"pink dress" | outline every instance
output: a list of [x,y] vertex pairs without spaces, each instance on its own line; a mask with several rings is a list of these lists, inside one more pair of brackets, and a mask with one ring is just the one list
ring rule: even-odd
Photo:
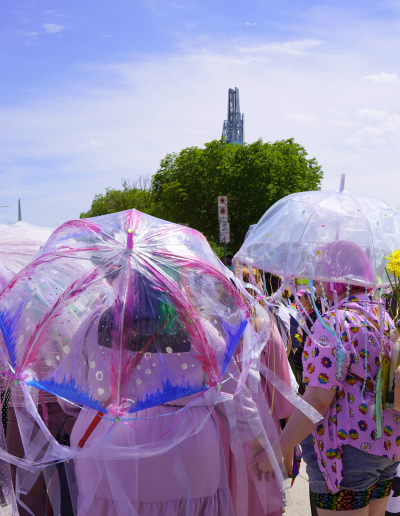
[[[236,515],[247,514],[253,516],[263,516],[267,514],[271,516],[282,516],[282,494],[276,481],[271,479],[268,483],[258,483],[251,472],[247,467],[246,463],[242,461],[239,469],[245,471],[238,471],[236,463],[237,459],[230,445],[229,433],[224,425],[218,424],[224,449],[230,489],[235,509]],[[271,443],[275,442],[281,430],[279,420],[288,417],[293,409],[292,405],[261,375],[261,384],[259,384],[258,393],[251,394],[257,404],[266,432]],[[281,336],[276,325],[274,324],[271,336],[264,348],[260,357],[261,365],[265,365],[290,387],[291,385],[289,366]],[[246,507],[243,507],[242,495],[243,489],[248,489],[248,498]],[[263,507],[266,501],[267,512],[266,514]],[[261,503],[260,498],[264,499],[264,504]],[[274,409],[270,415],[270,407]],[[273,425],[270,424],[272,415]]]
[[[227,477],[223,450],[212,406],[207,405],[184,407],[197,396],[188,397],[132,414],[130,420],[117,423],[103,418],[82,448],[84,453],[90,451],[89,458],[77,458],[75,466],[75,489],[73,494],[77,501],[77,516],[174,516],[234,516],[233,507]],[[242,417],[235,422],[243,441],[254,438],[254,428],[261,432],[261,424],[256,406],[247,390],[244,386],[240,408]],[[102,360],[107,360],[107,353],[97,345],[97,319],[80,330],[80,339],[86,331],[83,352],[86,364],[96,364],[92,371],[101,370]],[[71,446],[76,447],[96,414],[95,410],[81,410],[71,435]],[[103,376],[94,373],[93,381],[95,385],[100,385],[96,377],[101,379],[101,392],[103,397],[109,396]],[[189,353],[163,355],[162,360],[181,360]],[[238,368],[232,360],[228,368],[231,374],[235,374]],[[70,405],[60,399],[61,407],[70,412]],[[218,339],[218,332],[211,324],[208,330]],[[215,408],[223,417],[224,409],[219,403]],[[148,363],[156,363],[158,355],[153,355]],[[253,422],[253,432],[248,425],[248,421]],[[190,364],[190,355],[184,359]],[[74,482],[70,481],[71,488]]]
[[[342,446],[346,444],[353,446],[367,453],[387,457],[395,461],[400,457],[400,413],[390,410],[383,410],[382,427],[382,436],[378,439],[376,421],[371,412],[375,402],[375,395],[367,388],[362,395],[362,388],[365,378],[375,384],[380,366],[380,356],[381,351],[379,329],[363,315],[352,311],[356,310],[365,314],[379,326],[379,321],[376,302],[372,296],[359,295],[349,297],[346,316],[343,309],[337,311],[337,322],[333,308],[321,317],[333,329],[338,330],[342,353],[334,336],[329,333],[317,319],[311,330],[313,340],[307,336],[303,354],[303,380],[305,385],[332,390],[336,393],[333,401],[325,415],[323,422],[317,426],[313,433],[314,445],[321,471],[330,490],[334,492],[338,492],[342,477],[342,462],[341,458]],[[385,311],[382,351],[390,356],[393,344],[390,338],[390,332],[394,327],[393,322]],[[344,308],[345,300],[339,302],[338,307]]]

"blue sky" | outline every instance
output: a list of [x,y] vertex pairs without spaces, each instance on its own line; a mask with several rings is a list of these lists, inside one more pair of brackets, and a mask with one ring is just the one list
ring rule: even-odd
[[400,206],[400,138],[399,1],[267,1],[151,0],[37,1],[10,1],[0,9],[0,205],[9,204],[10,208],[0,208],[0,223],[15,221],[17,201],[20,196],[26,222],[53,227],[89,208],[95,194],[104,192],[106,186],[120,187],[122,178],[131,180],[154,173],[166,153],[219,138],[226,113],[228,87],[239,87],[241,106],[246,118],[246,141],[262,138],[267,141],[292,137],[320,162],[325,172],[323,188],[337,188],[341,172],[346,172],[347,188],[386,199],[396,206]]

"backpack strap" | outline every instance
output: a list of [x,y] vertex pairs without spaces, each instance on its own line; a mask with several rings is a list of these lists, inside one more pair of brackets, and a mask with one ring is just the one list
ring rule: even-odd
[[[366,314],[359,310],[351,308],[347,308],[347,312],[352,312],[362,316],[366,318],[370,323],[374,325],[377,330],[380,331],[380,325],[374,321],[374,320],[369,317],[366,317]],[[337,309],[342,311],[345,309],[343,308],[339,308]]]
[[[351,308],[347,308],[347,312],[351,312],[356,313],[364,317],[379,331],[380,331],[380,325],[373,320],[369,317],[365,317],[367,316],[360,310],[355,309]],[[373,393],[374,390],[374,383],[369,380],[364,383],[366,384],[365,385],[366,389]],[[356,380],[363,384],[365,380],[351,371],[352,370],[349,370],[349,374],[351,374],[355,379]],[[339,308],[339,310],[343,311],[345,309],[343,308]]]

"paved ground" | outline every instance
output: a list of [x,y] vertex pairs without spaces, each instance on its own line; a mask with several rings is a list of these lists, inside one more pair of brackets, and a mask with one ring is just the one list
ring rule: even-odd
[[293,488],[289,489],[289,495],[291,499],[288,502],[284,516],[311,516],[311,513],[309,501],[309,493],[308,478],[305,469],[305,465],[303,460],[300,467],[300,472],[299,476],[295,480]]

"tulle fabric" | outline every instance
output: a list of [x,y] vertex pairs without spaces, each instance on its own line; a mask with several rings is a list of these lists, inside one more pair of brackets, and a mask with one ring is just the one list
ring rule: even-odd
[[[23,386],[26,407],[15,408],[26,457],[21,460],[1,450],[0,457],[18,465],[19,485],[27,489],[40,471],[45,470],[50,483],[55,468],[46,464],[64,461],[70,474],[69,482],[77,514],[85,514],[86,507],[96,507],[96,514],[115,515],[135,514],[133,510],[145,516],[173,511],[186,516],[230,514],[233,503],[227,475],[237,474],[238,493],[232,491],[237,515],[250,515],[248,501],[256,490],[265,514],[272,514],[281,503],[284,478],[281,468],[281,457],[278,450],[272,450],[271,442],[275,441],[276,425],[265,397],[265,405],[259,411],[253,400],[260,385],[257,375],[257,357],[248,368],[251,374],[246,384],[242,383],[238,367],[232,362],[224,378],[223,391],[211,390],[199,398],[186,398],[186,406],[181,406],[182,400],[136,413],[135,418],[117,423],[104,418],[82,450],[77,450],[76,445],[96,411],[80,409],[68,403],[73,412],[81,411],[72,435],[72,447],[65,447],[57,443],[38,414],[31,395],[35,389]],[[268,452],[275,470],[276,480],[275,489],[265,482],[253,484],[253,477],[247,474],[247,461],[251,456],[248,441],[257,436]],[[215,421],[215,412],[229,431],[235,464],[241,465],[236,472],[227,470],[223,453],[224,444],[220,440]],[[285,399],[290,400],[293,394],[289,386],[275,372],[264,365],[263,369],[275,391],[276,401],[280,390]],[[174,477],[173,489],[165,493],[164,499],[154,499],[154,494],[159,492],[159,485]],[[162,473],[162,481],[152,482],[152,470]],[[57,506],[59,495],[56,488],[52,493],[52,503]],[[146,490],[139,485],[141,480],[146,478]],[[148,499],[139,498],[146,491],[149,495]],[[79,476],[86,467],[87,475]],[[200,476],[199,465],[204,468]],[[112,480],[122,478],[123,482]],[[147,465],[139,467],[140,462]],[[60,401],[65,408],[66,402]]]
[[[237,448],[236,442],[230,445],[230,435],[225,426],[220,423],[219,428],[224,450],[230,488],[237,516],[244,514],[255,516],[261,516],[265,514],[269,516],[278,516],[282,514],[283,494],[277,481],[272,479],[260,489],[254,482],[251,471],[247,468],[245,461],[240,461],[240,456],[236,451],[236,458],[234,452]],[[252,394],[252,398],[256,402],[262,422],[270,442],[276,442],[280,432],[280,420],[290,416],[293,406],[279,391],[275,386],[266,381],[265,377],[261,376],[261,381],[256,384],[257,389]],[[274,324],[270,336],[263,349],[260,358],[260,363],[266,368],[270,367],[273,372],[290,388],[291,384],[288,362],[286,358],[284,344],[277,328]],[[247,502],[243,498],[243,492],[248,485]]]
[[[10,464],[4,460],[0,458],[0,516],[18,516],[17,504],[14,492],[10,469]],[[6,445],[3,427],[3,423],[0,423],[0,449],[4,450],[6,449]]]
[[[189,408],[184,423],[194,428],[201,419],[208,419],[201,431],[193,434],[166,452],[156,456],[132,461],[123,460],[115,461],[103,461],[99,459],[77,459],[75,466],[75,472],[77,483],[77,516],[88,516],[94,513],[101,516],[121,516],[127,514],[138,516],[191,515],[230,516],[234,515],[217,425],[214,416],[209,417],[208,408],[204,406]],[[138,419],[116,426],[112,422],[103,420],[89,438],[87,444],[93,444],[103,439],[126,448],[139,447],[156,440],[171,428],[171,439],[181,428],[173,427],[179,407],[167,406],[159,406],[137,413]],[[76,447],[94,416],[94,411],[81,412],[71,436],[71,445]],[[107,435],[107,431],[114,425],[113,429]]]

